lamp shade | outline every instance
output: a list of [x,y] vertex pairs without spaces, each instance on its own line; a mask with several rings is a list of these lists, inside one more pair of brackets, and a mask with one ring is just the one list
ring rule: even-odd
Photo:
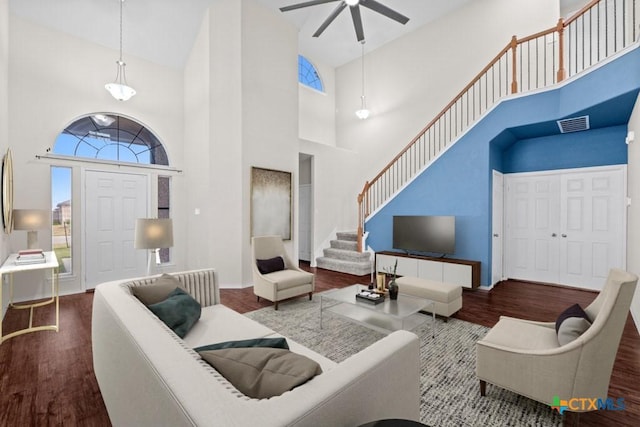
[[141,218],[136,220],[134,246],[137,249],[145,249],[168,248],[173,246],[173,241],[172,220],[167,218],[160,219],[154,218]]
[[49,223],[51,213],[47,210],[27,209],[13,209],[13,226],[15,230],[20,230],[33,231],[47,228]]

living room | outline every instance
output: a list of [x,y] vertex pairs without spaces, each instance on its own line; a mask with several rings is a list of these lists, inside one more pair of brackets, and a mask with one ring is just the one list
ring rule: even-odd
[[[250,256],[250,171],[253,166],[292,172],[294,195],[298,190],[299,152],[312,156],[315,214],[311,239],[316,253],[335,230],[354,229],[357,221],[356,197],[365,181],[376,174],[499,50],[514,34],[525,36],[555,25],[561,15],[559,1],[523,2],[491,0],[465,3],[439,20],[365,55],[367,97],[373,117],[361,122],[352,114],[359,104],[361,76],[360,45],[351,39],[348,48],[357,52],[353,59],[339,66],[316,63],[328,89],[326,96],[306,91],[297,84],[298,30],[279,13],[260,2],[214,1],[194,28],[194,42],[184,58],[168,58],[182,65],[161,65],[126,51],[126,43],[137,37],[161,50],[164,41],[144,39],[147,35],[128,30],[124,41],[129,80],[139,93],[129,102],[116,102],[103,88],[113,77],[113,64],[118,50],[34,23],[12,12],[13,1],[0,1],[1,41],[0,82],[7,95],[0,102],[0,151],[12,150],[14,158],[14,207],[50,209],[50,166],[59,165],[73,169],[73,236],[84,236],[82,199],[85,170],[98,166],[46,158],[57,135],[76,118],[96,112],[113,112],[139,120],[160,136],[170,159],[172,188],[171,215],[174,221],[174,241],[170,264],[161,266],[158,273],[215,266],[223,288],[245,288],[252,283]],[[61,295],[85,292],[82,238],[73,242],[74,273],[60,279]],[[628,212],[627,241],[627,270],[638,271],[638,216],[632,203]],[[636,169],[640,155],[631,143],[628,158],[628,197],[638,195]],[[24,246],[25,234],[19,231],[2,237],[2,258]],[[35,282],[16,291],[16,300],[29,300],[45,296],[46,284]],[[640,132],[640,112],[634,111],[627,130]],[[117,42],[117,22],[104,23],[84,22],[82,26],[107,25]],[[286,249],[296,255],[299,243],[296,231]],[[103,171],[138,171],[124,166],[102,165]],[[146,11],[135,8],[135,0],[130,0],[132,16],[144,16]],[[308,106],[317,97],[324,99],[320,112]],[[51,232],[39,231],[40,242],[51,241]],[[637,296],[632,309],[637,320],[640,315],[640,303]],[[324,117],[322,125],[312,124],[309,116]],[[293,229],[297,231],[298,217],[294,208]],[[484,17],[500,16],[500,25]],[[161,173],[151,170],[149,181]]]

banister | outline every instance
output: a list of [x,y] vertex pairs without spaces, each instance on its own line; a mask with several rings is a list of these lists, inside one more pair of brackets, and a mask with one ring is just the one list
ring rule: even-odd
[[564,23],[564,27],[568,26],[579,18],[592,8],[603,0],[592,0],[584,6],[572,16]]
[[[362,251],[362,237],[365,219],[397,191],[417,173],[430,162],[467,127],[488,110],[490,101],[492,105],[504,96],[522,91],[548,86],[547,78],[553,84],[566,79],[565,60],[575,59],[584,52],[575,53],[571,49],[566,57],[564,30],[589,12],[597,5],[620,2],[631,2],[633,7],[622,7],[622,48],[629,38],[625,31],[632,33],[631,42],[637,37],[635,27],[625,30],[624,23],[628,15],[632,15],[634,23],[639,17],[636,5],[640,0],[592,0],[566,21],[560,18],[556,26],[519,39],[514,35],[509,42],[403,149],[371,180],[366,182],[357,199],[359,209],[358,216],[358,250]],[[556,33],[558,37],[558,48],[552,47],[552,56],[551,75],[548,70],[546,45],[539,49],[537,41]],[[599,23],[589,25],[589,33],[582,32],[583,46],[576,46],[574,50],[581,48],[586,52],[592,45],[584,46],[584,39],[596,38],[596,44],[601,36]],[[510,90],[502,91],[500,79],[496,85],[494,73],[497,67],[499,76],[502,72],[502,59],[505,59],[504,77],[508,80],[510,71]],[[571,69],[572,62],[568,62],[570,75],[595,64],[592,63],[576,71]],[[531,57],[530,42],[534,42],[535,62]],[[603,57],[598,56],[596,63],[612,54],[607,50]],[[491,95],[489,96],[489,75],[491,71],[492,77]],[[613,31],[619,36],[614,14]],[[538,51],[542,50],[544,60],[538,60]],[[523,80],[518,83],[518,72]],[[452,129],[453,114],[456,121]],[[538,81],[541,72],[543,82]],[[506,56],[511,51],[510,59]],[[597,26],[595,31],[590,27]],[[520,52],[520,63],[517,59]]]

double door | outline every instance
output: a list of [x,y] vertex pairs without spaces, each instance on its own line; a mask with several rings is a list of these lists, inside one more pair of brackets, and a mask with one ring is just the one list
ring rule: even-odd
[[505,175],[505,271],[510,278],[563,284],[592,289],[601,289],[611,267],[625,268],[625,233],[626,215],[625,166],[582,169],[559,172]]

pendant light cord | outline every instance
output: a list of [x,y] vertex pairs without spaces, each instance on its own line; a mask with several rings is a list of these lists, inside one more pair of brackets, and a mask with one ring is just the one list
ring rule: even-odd
[[365,93],[365,76],[364,57],[364,46],[365,42],[364,39],[361,43],[362,47],[361,52],[361,63],[362,83],[362,99],[364,99]]
[[123,6],[124,0],[120,0],[120,38],[119,42],[120,52],[120,60],[121,64],[123,62],[122,58],[123,46]]

